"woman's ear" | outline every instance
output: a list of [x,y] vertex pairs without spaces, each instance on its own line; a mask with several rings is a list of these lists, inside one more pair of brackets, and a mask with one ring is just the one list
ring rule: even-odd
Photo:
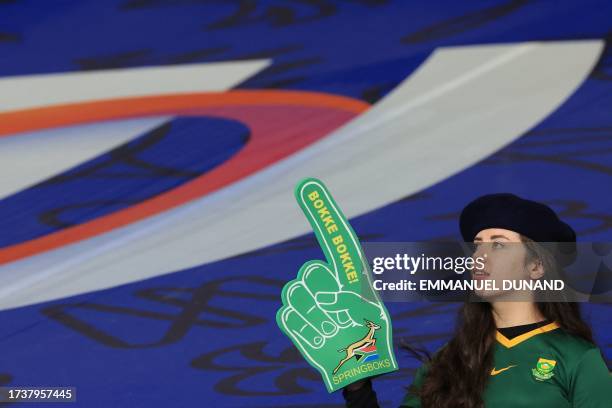
[[543,277],[544,273],[543,263],[542,263],[541,259],[536,259],[536,260],[530,263],[529,266],[529,274],[531,279],[536,280],[537,280]]

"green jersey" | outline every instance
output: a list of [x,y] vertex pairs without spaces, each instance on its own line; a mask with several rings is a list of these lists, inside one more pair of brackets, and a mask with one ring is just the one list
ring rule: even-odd
[[[506,407],[519,408],[524,407],[553,408],[612,408],[612,378],[598,348],[589,342],[565,333],[556,323],[551,323],[509,340],[497,331],[494,355],[494,365],[483,397],[486,407],[502,408]],[[402,407],[421,407],[418,397],[408,394],[403,403]],[[422,382],[427,368],[421,367],[417,372],[415,383],[417,389]]]

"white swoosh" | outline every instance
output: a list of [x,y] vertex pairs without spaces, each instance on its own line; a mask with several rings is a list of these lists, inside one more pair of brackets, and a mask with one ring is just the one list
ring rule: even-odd
[[252,60],[250,61],[204,63],[121,69],[114,69],[95,71],[19,76],[0,78],[0,113],[43,106],[127,97],[144,96],[226,90],[263,69],[270,64],[270,60]]
[[592,69],[602,50],[603,41],[594,40],[459,47],[439,49],[409,78],[370,110],[325,138],[281,162],[209,196],[159,215],[98,237],[7,265],[0,269],[0,307],[5,309],[115,286],[218,260],[294,237],[311,231],[293,198],[292,188],[302,177],[313,176],[324,180],[348,217],[363,214],[425,188],[477,162],[518,137],[550,114],[578,88]]

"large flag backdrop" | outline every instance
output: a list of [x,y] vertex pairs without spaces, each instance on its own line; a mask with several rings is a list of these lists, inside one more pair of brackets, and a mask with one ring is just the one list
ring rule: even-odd
[[[318,375],[308,367],[274,323],[282,285],[294,277],[303,261],[323,257],[292,195],[292,186],[305,175],[325,180],[363,241],[405,241],[458,238],[457,215],[464,205],[476,196],[492,192],[511,192],[552,205],[578,232],[580,241],[612,240],[612,197],[609,193],[612,170],[612,70],[609,44],[611,4],[605,1],[561,2],[494,1],[478,2],[327,1],[250,1],[84,0],[48,2],[19,0],[0,2],[0,369],[0,384],[76,386],[78,406],[341,406],[341,395],[327,395]],[[402,339],[436,350],[450,335],[456,304],[390,304],[397,344]],[[400,371],[375,380],[382,404],[398,405],[418,363],[400,354]],[[612,358],[610,306],[588,304],[585,311],[608,360]]]

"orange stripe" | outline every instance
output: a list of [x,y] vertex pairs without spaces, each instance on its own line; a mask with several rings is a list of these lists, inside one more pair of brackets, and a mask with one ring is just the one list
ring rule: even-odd
[[367,103],[347,97],[310,92],[296,91],[256,91],[243,90],[219,93],[200,93],[126,98],[113,100],[105,100],[73,104],[61,105],[8,112],[0,114],[0,136],[10,135],[16,133],[114,119],[122,119],[135,117],[162,115],[190,109],[225,106],[255,105],[259,106],[266,105],[326,107],[356,113],[361,113],[369,107]]
[[186,203],[220,189],[265,167],[297,151],[334,130],[368,108],[367,103],[340,96],[304,92],[282,91],[230,91],[232,92],[146,97],[58,106],[0,114],[0,135],[104,120],[153,115],[184,114],[217,116],[234,118],[246,124],[251,129],[251,137],[242,150],[218,167],[180,186],[130,207],[63,230],[24,242],[0,249],[0,265],[54,249],[116,229]]

